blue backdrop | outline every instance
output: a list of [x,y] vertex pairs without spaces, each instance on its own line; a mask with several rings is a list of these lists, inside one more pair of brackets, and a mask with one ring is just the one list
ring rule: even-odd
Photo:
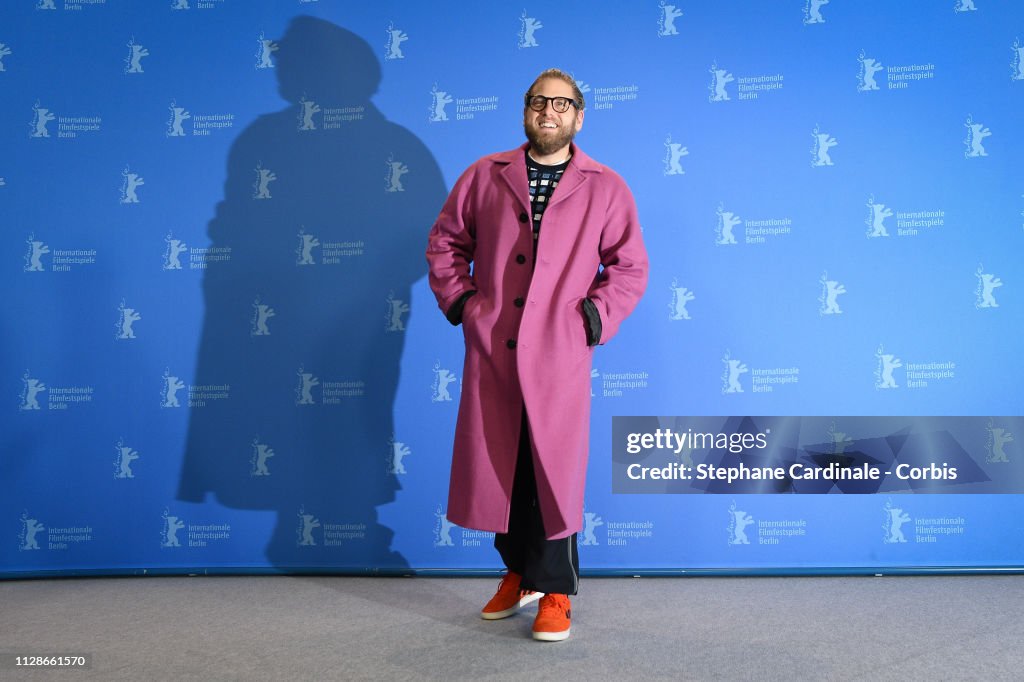
[[566,2],[551,4],[313,0],[15,0],[0,7],[0,281],[3,287],[0,382],[0,575],[95,571],[492,569],[499,565],[488,534],[453,527],[445,517],[450,450],[462,376],[462,332],[447,325],[425,283],[425,237],[453,181],[474,159],[521,143],[522,95],[538,71],[554,65],[572,72],[589,100],[579,146],[626,177],[637,199],[652,267],[648,292],[617,338],[595,354],[591,460],[580,558],[585,570],[854,570],[1022,566],[1024,502],[1018,494],[988,494],[971,479],[927,489],[906,486],[872,494],[612,494],[612,415],[759,415],[836,417],[827,432],[804,434],[803,442],[829,442],[847,415],[975,415],[978,427],[956,435],[986,479],[1022,484],[1021,351],[1024,220],[1024,6],[992,0],[886,1]]

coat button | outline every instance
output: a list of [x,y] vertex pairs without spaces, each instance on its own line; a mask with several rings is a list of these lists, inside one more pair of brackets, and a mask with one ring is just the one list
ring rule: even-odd
[[506,343],[507,347],[510,349],[515,349],[517,344],[516,345],[516,340],[512,339],[509,339]]
[[526,257],[522,254],[518,254],[516,257],[516,262],[519,264],[524,264],[526,261]]
[[527,213],[523,212],[519,215],[519,220],[521,223],[525,223],[529,220]]
[[520,297],[519,297],[514,300],[514,304],[515,306],[520,308],[524,306],[525,302],[524,298]]

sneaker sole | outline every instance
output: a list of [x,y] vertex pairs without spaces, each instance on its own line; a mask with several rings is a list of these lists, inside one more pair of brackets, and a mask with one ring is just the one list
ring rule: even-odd
[[530,604],[540,599],[545,594],[537,592],[521,598],[517,604],[505,610],[496,612],[481,612],[481,617],[486,620],[494,620],[503,619],[513,615],[521,608]]
[[540,641],[549,641],[553,642],[566,640],[570,634],[570,629],[560,632],[541,632],[533,631],[533,639]]

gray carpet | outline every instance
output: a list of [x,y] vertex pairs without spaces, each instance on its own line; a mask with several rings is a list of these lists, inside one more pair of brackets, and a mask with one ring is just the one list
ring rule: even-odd
[[564,643],[539,643],[529,637],[535,605],[506,621],[483,621],[476,614],[497,585],[496,579],[293,577],[112,578],[0,581],[0,653],[91,653],[92,670],[2,669],[0,679],[123,680],[502,680],[666,679],[683,680],[948,680],[953,679],[1020,680],[1024,669],[1020,614],[1024,611],[1024,576],[761,578],[589,578],[581,582],[581,593],[573,602],[573,635]]

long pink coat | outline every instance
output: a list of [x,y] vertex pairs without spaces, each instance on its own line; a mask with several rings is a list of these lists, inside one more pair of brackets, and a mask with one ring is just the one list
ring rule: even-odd
[[573,146],[573,155],[545,211],[531,280],[532,224],[524,147],[485,157],[473,164],[457,181],[428,237],[429,282],[444,312],[468,290],[479,291],[465,305],[462,321],[466,346],[462,393],[455,436],[447,518],[460,526],[506,533],[524,402],[530,424],[540,508],[548,539],[564,538],[580,530],[588,452],[592,349],[587,346],[582,300],[588,296],[598,308],[603,326],[601,343],[607,342],[635,307],[647,284],[647,259],[633,197],[621,177]]

